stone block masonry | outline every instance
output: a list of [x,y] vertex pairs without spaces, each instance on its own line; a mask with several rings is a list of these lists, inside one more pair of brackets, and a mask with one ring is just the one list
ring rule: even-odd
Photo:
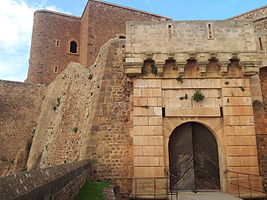
[[5,177],[0,177],[0,199],[7,200],[15,199],[26,200],[43,200],[47,199],[58,200],[73,200],[79,190],[85,182],[86,179],[88,179],[91,173],[92,165],[91,161],[82,161],[70,164],[67,164],[44,169],[41,169],[19,173]]
[[132,90],[132,85],[128,83],[122,63],[122,58],[124,50],[125,40],[116,39],[110,41],[102,47],[95,64],[89,68],[85,68],[78,64],[73,63],[64,71],[48,86],[47,91],[42,107],[40,116],[37,123],[36,131],[29,157],[27,165],[28,169],[43,168],[73,162],[90,158],[96,160],[95,169],[97,175],[99,179],[109,177],[131,177],[133,163],[131,155],[132,151],[131,146],[132,141],[129,128],[130,124],[130,117],[131,103],[130,94]]
[[[27,82],[34,83],[48,84],[54,80],[58,74],[62,72],[67,67],[70,62],[78,62],[85,67],[89,67],[94,64],[101,47],[112,38],[121,35],[125,35],[125,23],[128,21],[163,21],[170,20],[169,18],[146,12],[125,7],[97,0],[89,0],[81,17],[69,16],[71,15],[44,10],[35,11],[34,20],[30,61]],[[78,44],[77,53],[70,53],[70,41],[74,41]]]
[[45,95],[46,87],[41,85],[20,83],[18,82],[4,81],[0,81],[0,128],[1,126],[0,135],[0,176],[8,175],[25,169],[29,151],[32,143],[32,139],[34,135],[36,125],[38,117],[41,111],[41,107],[42,101]]

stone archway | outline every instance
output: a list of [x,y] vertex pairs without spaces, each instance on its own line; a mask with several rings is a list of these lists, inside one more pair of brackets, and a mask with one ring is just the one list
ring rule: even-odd
[[171,176],[170,177],[170,185],[172,190],[219,190],[220,188],[219,162],[218,155],[218,146],[215,138],[209,129],[198,123],[191,122],[180,125],[176,128],[172,133],[169,140],[169,162]]

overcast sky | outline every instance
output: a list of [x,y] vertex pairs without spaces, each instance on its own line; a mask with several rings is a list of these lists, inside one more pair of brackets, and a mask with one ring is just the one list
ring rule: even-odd
[[[33,14],[36,9],[47,9],[61,12],[65,12],[73,15],[80,16],[86,4],[87,0],[0,0],[0,25],[1,29],[0,34],[0,79],[18,81],[24,81],[27,76],[28,64],[30,48],[33,17]],[[267,0],[108,0],[110,2],[147,11],[170,17],[176,20],[222,20],[241,13],[267,4]]]

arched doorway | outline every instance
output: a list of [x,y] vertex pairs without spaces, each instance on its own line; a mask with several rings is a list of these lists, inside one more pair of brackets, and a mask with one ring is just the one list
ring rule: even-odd
[[215,138],[209,129],[198,123],[191,122],[180,125],[176,128],[172,133],[169,140],[169,163],[171,176],[170,177],[170,185],[172,190],[219,190],[220,188],[219,166],[218,155],[218,146]]

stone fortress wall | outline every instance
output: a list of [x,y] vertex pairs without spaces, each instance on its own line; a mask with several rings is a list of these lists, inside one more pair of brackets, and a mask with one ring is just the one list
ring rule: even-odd
[[[168,145],[172,131],[178,126],[186,122],[198,122],[209,128],[213,133],[218,143],[221,190],[237,193],[236,187],[227,184],[224,170],[229,170],[252,174],[259,174],[259,167],[256,138],[255,122],[258,118],[254,118],[251,90],[260,90],[260,83],[258,79],[252,88],[251,77],[258,74],[262,61],[262,55],[258,50],[257,37],[254,33],[254,27],[251,21],[236,21],[205,21],[173,22],[127,22],[126,60],[125,67],[127,76],[131,78],[134,86],[133,97],[134,104],[133,115],[134,177],[144,178],[149,177],[165,177],[170,165]],[[192,97],[196,89],[201,90],[205,97],[204,102],[193,102]],[[148,181],[143,187],[145,193],[150,190]],[[158,193],[161,193],[165,183],[159,186]],[[260,189],[261,183],[252,183]],[[158,72],[153,71],[156,66]],[[182,81],[176,80],[180,76]],[[148,130],[158,130],[152,132]]]
[[[267,27],[267,6],[263,6],[254,10],[229,18],[231,20],[249,20],[253,21],[255,31],[257,36],[256,40],[258,44],[258,49],[263,59],[263,65],[264,67],[260,69],[260,74],[253,77],[252,81],[253,85],[257,87],[252,90],[256,92],[252,94],[252,97],[255,101],[262,102],[264,106],[255,106],[254,109],[255,122],[256,126],[256,131],[258,151],[258,156],[261,174],[265,177],[267,177],[267,168],[266,164],[267,160],[267,131],[265,125],[267,121],[266,116],[266,109],[267,101],[266,92],[267,94],[266,79],[267,72],[266,65],[266,54],[265,54],[267,46],[267,37],[266,33]],[[266,191],[267,186],[265,181],[264,185]],[[261,90],[256,89],[260,86]]]
[[[12,138],[2,146],[7,149],[16,141],[20,141],[16,151],[0,151],[2,160],[12,163],[21,163],[17,169],[14,164],[5,166],[1,175],[6,175],[24,169],[27,160],[27,169],[44,168],[91,158],[97,162],[94,169],[99,178],[116,176],[125,177],[164,177],[168,168],[168,140],[172,131],[179,125],[189,121],[196,121],[206,125],[215,135],[219,145],[221,184],[223,190],[228,190],[223,171],[227,169],[266,176],[266,123],[264,106],[255,107],[254,102],[267,104],[266,91],[266,69],[261,67],[266,66],[266,40],[263,29],[255,34],[253,24],[249,21],[208,21],[174,22],[133,22],[132,20],[148,20],[163,21],[169,19],[96,0],[89,0],[81,18],[45,11],[36,11],[35,16],[29,74],[27,82],[49,84],[49,86],[1,81],[1,106],[7,112],[1,112],[0,123]],[[195,90],[200,88],[206,97],[202,103],[194,103],[191,98]],[[78,43],[78,54],[69,54],[69,43],[72,39]],[[34,127],[36,127],[28,159],[27,148]],[[161,193],[165,184],[163,180],[157,187]],[[151,66],[157,66],[157,75],[153,74]],[[126,32],[126,42],[118,37]],[[175,79],[180,76],[184,77],[183,84]],[[70,61],[81,63],[73,63],[66,68]],[[235,188],[228,188],[231,192],[235,192]],[[132,22],[127,22],[126,31],[124,25],[127,20]],[[144,187],[152,184],[144,182]],[[118,38],[108,41],[112,36]],[[109,16],[103,15],[103,9]],[[115,24],[114,29],[107,28]],[[2,137],[8,137],[4,131]],[[187,94],[189,99],[182,98]],[[256,187],[262,187],[255,182]],[[57,66],[59,71],[54,73]],[[22,131],[26,135],[21,137]],[[56,46],[58,40],[60,47]],[[51,33],[46,31],[51,28]]]
[[85,68],[78,64],[73,63],[65,70],[48,86],[46,95],[41,108],[41,113],[37,121],[37,125],[34,138],[27,165],[27,169],[34,169],[39,167],[44,168],[66,163],[70,163],[89,158],[96,160],[97,162],[95,169],[100,177],[122,176],[124,177],[131,176],[131,168],[132,164],[131,155],[131,140],[128,125],[130,118],[131,103],[130,99],[131,85],[128,85],[122,64],[123,47],[125,44],[125,40],[115,39],[117,40],[110,40],[106,45],[102,47],[95,64],[89,68]]
[[0,176],[3,176],[20,171],[26,170],[26,164],[34,135],[35,129],[40,112],[41,104],[44,98],[45,86],[41,85],[33,84],[28,84],[16,82],[6,81],[0,81],[0,124],[1,128],[0,135]]
[[[91,66],[95,61],[101,47],[112,38],[116,37],[118,35],[125,35],[125,23],[128,21],[154,21],[169,20],[169,18],[141,11],[96,0],[89,0],[81,17],[77,17],[49,11],[41,10],[35,12],[33,30],[30,63],[27,81],[29,83],[49,84],[61,72],[66,68],[69,62],[78,62],[87,67]],[[70,41],[75,41],[78,46],[77,53],[70,53]]]
[[31,51],[29,65],[28,77],[26,82],[30,83],[47,84],[54,80],[57,75],[66,68],[70,61],[79,62],[79,47],[77,54],[73,54],[69,52],[70,47],[69,45],[71,41],[75,41],[80,45],[80,29],[81,23],[79,18],[71,16],[56,13],[49,11],[41,10],[35,12],[34,17],[34,21],[32,37]]

